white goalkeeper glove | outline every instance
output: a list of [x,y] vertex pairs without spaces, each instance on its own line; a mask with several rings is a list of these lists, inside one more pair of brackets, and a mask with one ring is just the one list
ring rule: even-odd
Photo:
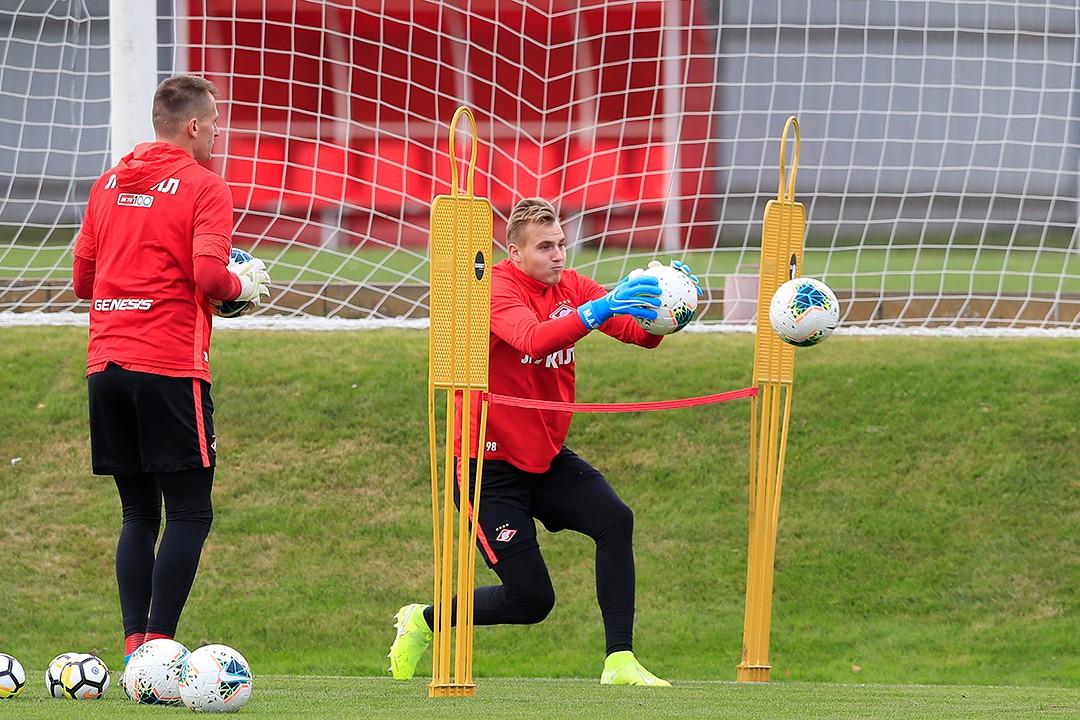
[[261,304],[262,298],[270,295],[269,286],[271,279],[263,261],[258,259],[252,259],[243,263],[232,262],[227,266],[228,270],[239,278],[241,285],[241,290],[235,301],[247,301],[257,306]]

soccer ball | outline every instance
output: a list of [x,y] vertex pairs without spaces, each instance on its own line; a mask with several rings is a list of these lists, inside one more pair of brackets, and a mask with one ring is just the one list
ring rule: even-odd
[[179,692],[184,705],[196,712],[236,712],[247,702],[252,692],[252,678],[249,665],[240,653],[226,645],[214,644],[199,648],[188,655],[181,672],[179,683]]
[[179,678],[184,663],[188,655],[188,651],[182,644],[170,639],[155,639],[142,644],[132,655],[123,674],[122,683],[126,695],[136,703],[147,704],[179,705],[181,701],[179,690]]
[[26,682],[25,672],[19,661],[10,655],[0,653],[0,699],[7,699],[16,697],[22,692]]
[[[228,318],[237,317],[245,312],[250,304],[249,301],[240,301],[233,300],[229,301],[213,301],[214,313],[221,317]],[[253,260],[253,256],[245,251],[237,248],[232,248],[230,254],[230,264],[234,263],[241,264]]]
[[60,677],[63,667],[70,661],[78,657],[90,657],[79,653],[68,652],[57,655],[49,664],[45,672],[44,677],[45,687],[48,694],[55,698],[59,699],[64,697],[64,692]]
[[66,696],[78,700],[89,700],[101,698],[109,688],[110,680],[109,669],[101,659],[93,655],[80,654],[64,664],[60,674],[61,685]]
[[811,278],[796,278],[786,282],[777,289],[770,303],[769,314],[771,325],[779,337],[787,343],[797,346],[812,346],[827,338],[839,324],[839,303],[833,291],[826,284]]
[[657,318],[653,320],[634,318],[637,323],[647,332],[654,335],[667,335],[677,332],[686,326],[693,318],[698,306],[698,291],[693,281],[683,272],[670,265],[666,266],[654,260],[644,270],[638,269],[631,272],[629,277],[635,277],[642,274],[657,277],[660,287],[660,306],[657,310]]

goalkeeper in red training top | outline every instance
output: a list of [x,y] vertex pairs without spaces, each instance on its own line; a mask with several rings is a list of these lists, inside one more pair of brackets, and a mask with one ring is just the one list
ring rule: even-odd
[[[475,588],[474,617],[475,625],[539,623],[550,613],[556,598],[537,540],[535,518],[553,533],[567,528],[591,537],[596,543],[596,591],[605,629],[607,653],[600,684],[669,686],[639,664],[632,651],[635,587],[635,574],[632,544],[633,514],[600,472],[564,445],[572,414],[498,405],[489,408],[477,537],[480,553],[503,584]],[[553,206],[542,198],[520,200],[508,219],[506,240],[509,258],[494,266],[491,295],[489,390],[494,394],[572,403],[575,383],[575,342],[596,329],[623,342],[654,349],[662,339],[641,329],[632,317],[655,319],[660,291],[656,278],[648,276],[623,279],[610,293],[594,281],[566,268],[565,238]],[[431,605],[413,604],[402,607],[396,614],[397,635],[390,650],[391,672],[396,679],[411,679],[418,661],[432,639],[433,609]],[[471,475],[474,471],[479,414],[473,416]]]
[[[233,221],[231,194],[223,179],[196,162],[209,160],[217,131],[216,88],[203,78],[180,75],[161,82],[152,101],[156,142],[141,143],[93,184],[74,252],[73,276],[76,295],[91,301],[87,368],[92,466],[94,474],[115,476],[124,519],[116,551],[116,570],[127,657],[145,640],[173,636],[196,573],[201,551],[212,521],[211,491],[216,453],[209,369],[212,299],[260,302],[271,280],[261,260],[229,265]],[[166,523],[155,557],[163,499]]]

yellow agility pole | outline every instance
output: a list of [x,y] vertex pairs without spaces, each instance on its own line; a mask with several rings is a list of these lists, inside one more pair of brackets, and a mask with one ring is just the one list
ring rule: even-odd
[[[479,408],[473,408],[472,392],[488,390],[490,293],[493,216],[489,200],[473,196],[473,181],[478,145],[475,117],[467,107],[459,107],[448,129],[452,194],[435,196],[431,209],[430,234],[430,303],[428,415],[434,549],[434,610],[432,680],[429,686],[429,697],[473,696],[476,692],[472,676],[473,618],[477,527],[471,520],[478,512],[488,403],[482,400]],[[460,500],[455,510],[455,399],[461,410],[460,471],[463,479],[468,477],[470,429],[475,412],[479,412],[479,446],[476,474],[471,500],[463,481]],[[464,195],[460,194],[454,143],[457,124],[462,117],[470,121],[472,142]],[[442,469],[440,473],[436,432],[436,391],[444,391],[446,412]],[[452,599],[456,591],[458,602],[452,623]]]
[[[770,301],[779,286],[798,275],[802,264],[806,217],[805,207],[793,199],[798,164],[800,138],[798,120],[793,116],[786,121],[781,140],[778,197],[767,204],[762,231],[753,383],[760,393],[751,399],[748,569],[742,657],[736,679],[741,682],[764,682],[770,679],[771,668],[768,657],[774,563],[781,491],[792,394],[794,347],[782,341],[772,330],[769,315]],[[790,177],[786,182],[785,158],[789,130],[794,132],[794,141]]]

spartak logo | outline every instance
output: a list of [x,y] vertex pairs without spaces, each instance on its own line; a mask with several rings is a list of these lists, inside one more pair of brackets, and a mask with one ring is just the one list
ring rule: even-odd
[[563,301],[549,316],[550,319],[558,319],[566,316],[574,312],[574,308],[564,302]]

